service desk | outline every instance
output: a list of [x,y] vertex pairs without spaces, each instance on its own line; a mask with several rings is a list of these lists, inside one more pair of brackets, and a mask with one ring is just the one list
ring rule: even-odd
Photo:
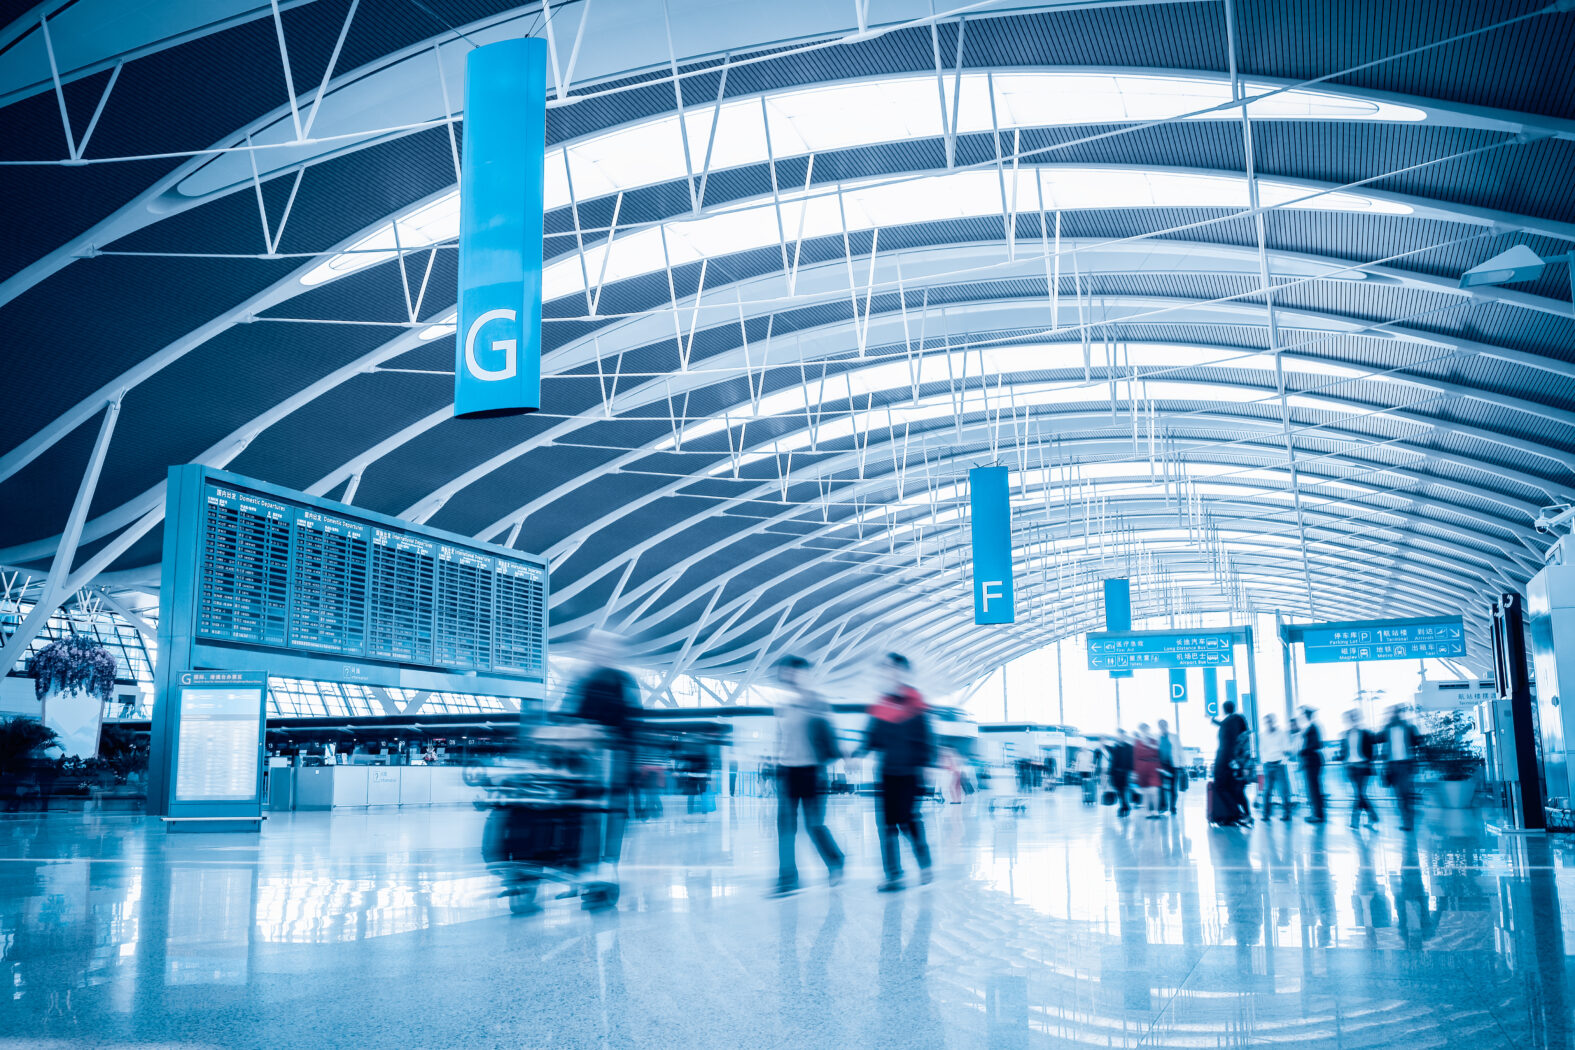
[[463,770],[460,766],[380,766],[337,765],[333,766],[305,766],[295,769],[295,809],[306,810],[464,803],[480,798],[482,791],[464,783]]

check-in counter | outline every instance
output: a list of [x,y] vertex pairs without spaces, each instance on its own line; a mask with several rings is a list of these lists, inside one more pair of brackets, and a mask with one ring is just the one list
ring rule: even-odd
[[[372,766],[339,765],[335,766],[306,766],[295,769],[295,808],[301,810],[466,803],[482,797],[480,789],[464,783],[463,768],[456,766]],[[288,771],[275,769],[276,774]]]

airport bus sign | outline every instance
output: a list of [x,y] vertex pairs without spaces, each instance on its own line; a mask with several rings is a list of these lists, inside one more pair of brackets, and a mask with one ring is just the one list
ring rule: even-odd
[[1194,631],[1147,631],[1091,632],[1087,635],[1088,669],[1095,670],[1167,669],[1230,666],[1233,662],[1234,632],[1198,630]]

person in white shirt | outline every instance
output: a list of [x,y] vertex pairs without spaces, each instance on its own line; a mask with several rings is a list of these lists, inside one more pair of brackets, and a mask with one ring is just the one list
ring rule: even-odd
[[1380,737],[1380,744],[1385,762],[1385,779],[1394,792],[1399,810],[1401,830],[1411,830],[1414,824],[1416,805],[1416,794],[1414,788],[1414,772],[1420,738],[1416,729],[1405,719],[1402,707],[1397,705],[1389,711],[1389,718]]
[[1262,805],[1263,816],[1266,820],[1272,818],[1275,793],[1279,791],[1282,807],[1282,818],[1286,823],[1291,820],[1292,805],[1286,755],[1290,745],[1286,733],[1278,727],[1273,714],[1265,714],[1262,719],[1263,727],[1260,743],[1263,766],[1264,787]]
[[806,832],[826,865],[833,885],[841,880],[845,858],[824,822],[825,806],[824,766],[839,757],[829,705],[810,689],[805,679],[810,665],[803,658],[789,655],[776,666],[785,695],[776,708],[776,756],[778,771],[779,876],[772,896],[788,895],[798,888],[796,849],[799,809],[803,811]]

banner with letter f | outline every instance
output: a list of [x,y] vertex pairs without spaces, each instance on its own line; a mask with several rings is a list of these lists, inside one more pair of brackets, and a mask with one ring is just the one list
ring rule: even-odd
[[479,417],[525,413],[540,408],[540,337],[542,302],[543,176],[547,41],[530,38],[497,42],[469,51],[466,70],[464,134],[460,192],[459,295],[456,341],[455,417]]
[[1009,474],[1006,467],[977,467],[969,471],[973,584],[976,625],[1008,624],[1015,623]]

